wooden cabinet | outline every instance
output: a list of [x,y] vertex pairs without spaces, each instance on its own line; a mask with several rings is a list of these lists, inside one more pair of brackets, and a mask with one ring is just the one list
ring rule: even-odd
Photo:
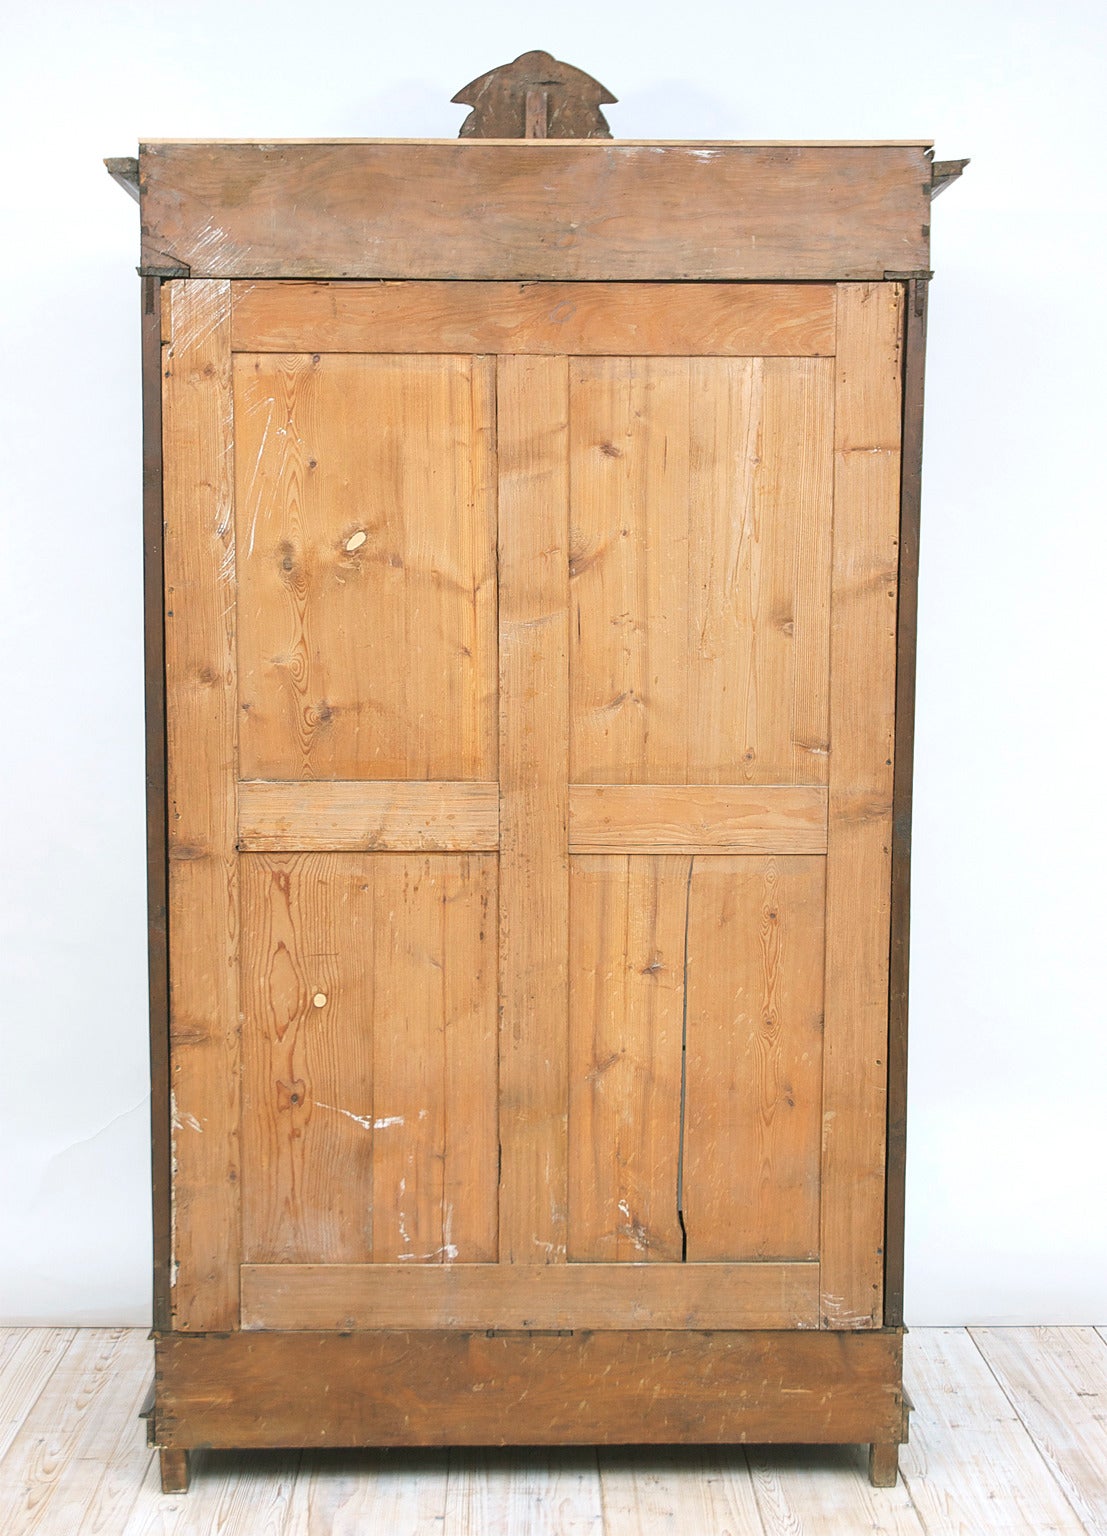
[[877,1479],[892,1478],[905,1423],[900,1364],[907,853],[921,352],[932,164],[926,144],[706,145],[475,141],[145,145],[141,154],[145,292],[157,1373],[153,1426],[168,1486],[182,1481],[189,1447],[723,1441],[869,1441]]

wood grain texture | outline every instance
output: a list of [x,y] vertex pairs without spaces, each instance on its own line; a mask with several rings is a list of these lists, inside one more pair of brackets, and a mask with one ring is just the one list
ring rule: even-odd
[[166,352],[163,387],[167,734],[169,819],[170,1063],[173,1162],[171,1283],[173,1326],[183,1330],[210,1330],[237,1326],[239,1211],[239,1059],[237,969],[238,932],[235,792],[237,735],[235,550],[229,284],[221,282],[168,283],[171,339]]
[[422,1331],[247,1333],[221,1337],[168,1336],[157,1341],[159,1436],[168,1445],[231,1445],[243,1448],[280,1445],[548,1444],[862,1442],[895,1434],[902,1422],[899,1333],[830,1334],[817,1331],[585,1331],[567,1335]]
[[240,610],[241,776],[246,779],[494,779],[496,774],[495,671],[495,520],[492,480],[494,394],[490,360],[436,356],[402,357],[239,354],[235,359],[236,464]]
[[145,671],[145,763],[148,992],[151,1098],[150,1106],[153,1275],[153,1323],[158,1328],[168,1327],[171,1315],[171,1181],[172,1177],[168,917],[168,823],[166,741],[165,600],[162,414],[163,361],[162,330],[170,316],[164,314],[162,282],[149,277],[142,279],[142,400],[143,614]]
[[19,1431],[27,1414],[59,1365],[75,1335],[73,1329],[15,1328],[4,1330],[0,1355],[0,1458],[5,1455]]
[[820,853],[826,850],[827,791],[821,787],[722,785],[569,785],[569,846],[572,853],[647,853],[668,851],[694,853]]
[[458,1449],[451,1453],[443,1536],[558,1536],[602,1536],[607,1526],[594,1447],[546,1452],[527,1451],[521,1454],[487,1449]]
[[569,1141],[569,1255],[573,1260],[680,1261],[683,1241],[677,1206],[680,1130],[682,1036],[688,859],[679,857],[583,857],[572,858],[570,882]]
[[901,463],[894,772],[891,871],[888,1084],[884,1267],[884,1321],[894,1327],[903,1320],[909,970],[910,966],[910,901],[914,728],[925,347],[928,283],[922,280],[905,285],[903,364],[903,432]]
[[672,1536],[763,1536],[743,1448],[663,1447],[628,1447],[601,1451],[599,1459],[603,1498],[604,1536],[650,1536],[662,1532]]
[[902,288],[899,284],[843,285],[839,290],[835,426],[836,450],[831,656],[829,827],[827,862],[822,1207],[823,1326],[830,1328],[873,1327],[882,1317],[888,1019],[890,876],[896,662],[895,637],[900,479]]
[[245,1257],[256,1262],[349,1262],[436,1263],[496,1258],[495,859],[479,855],[369,855],[343,854],[244,855]]
[[499,784],[468,781],[307,781],[255,781],[238,785],[238,844],[243,851],[349,850],[484,851],[499,848]]
[[432,1266],[287,1264],[243,1267],[243,1327],[258,1329],[588,1329],[727,1328],[780,1329],[810,1326],[818,1317],[818,1264],[687,1264],[677,1263],[576,1263],[527,1266],[459,1263]]
[[232,334],[235,351],[258,352],[534,354],[803,356],[834,353],[834,286],[827,284],[803,284],[501,283],[414,282],[362,283],[241,282],[233,285]]
[[1046,1470],[1032,1439],[969,1336],[962,1329],[927,1329],[911,1335],[905,1380],[913,1402],[910,1443],[901,1450],[901,1475],[926,1531],[1004,1532],[1016,1536],[1039,1536],[1046,1532],[1060,1536],[1083,1536],[1085,1527],[1060,1486]]
[[571,775],[573,783],[818,784],[826,780],[829,559],[832,459],[832,362],[822,359],[648,359],[575,359],[571,365],[572,538]]
[[[286,1524],[272,1536],[356,1536],[360,1533],[392,1533],[401,1536],[443,1536],[450,1465],[449,1452],[372,1450],[367,1449],[306,1452],[297,1471]],[[245,1525],[241,1536],[254,1536],[253,1528]]]
[[149,1346],[137,1330],[80,1330],[28,1409],[6,1453],[0,1483],[0,1529],[15,1536],[53,1536],[56,1532],[106,1533],[120,1530],[133,1500],[133,1451],[148,1457],[134,1418],[149,1378]]
[[507,1263],[561,1262],[565,1259],[567,1182],[568,854],[568,376],[564,358],[503,358],[498,373],[499,486],[500,780],[500,1135],[501,1157],[500,1260]]
[[[690,873],[687,937],[687,1054],[682,1205],[689,1260],[815,1259],[819,1251],[819,1189],[823,990],[822,946],[825,860],[812,857],[723,857],[695,859]],[[817,1325],[817,1308],[806,1321]]]
[[470,140],[450,143],[313,142],[216,144],[161,141],[140,145],[144,266],[183,263],[195,277],[418,278],[598,280],[881,279],[886,271],[928,269],[930,164],[923,145],[769,146]]
[[952,1526],[924,1526],[903,1483],[896,1488],[875,1490],[870,1483],[865,1465],[865,1447],[854,1445],[814,1447],[750,1447],[746,1452],[756,1497],[756,1504],[765,1536],[859,1536],[924,1536],[927,1532],[949,1536]]
[[1087,1532],[1102,1536],[1107,1532],[1107,1389],[1107,1349],[1093,1327],[1043,1327],[1039,1328],[973,1328],[970,1335],[1049,1466]]

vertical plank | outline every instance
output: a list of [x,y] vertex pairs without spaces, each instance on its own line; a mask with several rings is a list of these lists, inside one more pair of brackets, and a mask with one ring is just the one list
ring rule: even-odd
[[171,1082],[173,1127],[172,1300],[174,1327],[183,1330],[215,1330],[236,1327],[240,1254],[236,813],[237,716],[235,626],[235,561],[229,283],[219,281],[168,283],[171,336],[165,359],[163,391],[168,788],[171,1016]]
[[683,1241],[677,1210],[686,909],[689,859],[671,856],[574,856],[571,861],[570,946],[569,1255],[572,1260],[615,1261],[681,1260]]
[[460,356],[238,355],[235,360],[242,712],[242,777],[249,779],[494,779],[496,766],[493,396],[491,359]]
[[570,774],[573,782],[685,782],[688,749],[684,701],[689,507],[689,363],[679,358],[574,358],[570,364],[572,525],[570,568],[573,611]]
[[243,1249],[246,1262],[355,1262],[371,1256],[373,1221],[373,1030],[378,937],[364,889],[370,876],[356,855],[303,854],[295,855],[245,855],[242,859],[242,991],[244,1074],[243,1110]]
[[148,275],[142,281],[142,411],[146,821],[147,862],[148,992],[151,1087],[151,1172],[153,1263],[153,1327],[168,1328],[171,1310],[171,1138],[169,1044],[168,900],[163,462],[162,447],[163,305],[163,282]]
[[890,284],[841,284],[838,296],[835,433],[836,455],[830,646],[830,762],[827,879],[821,1248],[822,1324],[830,1329],[878,1326],[882,1316],[887,1057],[892,766],[894,738],[896,589],[900,475],[900,359],[902,286]]
[[501,782],[500,926],[501,1032],[500,1096],[501,1162],[500,1260],[511,1263],[557,1262],[565,1259],[567,1190],[568,740],[568,369],[564,357],[504,357],[498,371]]
[[928,289],[926,280],[906,283],[903,360],[903,433],[901,475],[897,631],[897,658],[891,878],[888,1082],[884,1324],[898,1327],[903,1320],[909,964],[910,958],[910,886],[917,615],[925,347]]
[[683,1204],[688,1261],[815,1258],[818,1252],[823,964],[824,861],[821,857],[697,856],[690,879],[687,948],[687,1075],[684,1138]]
[[495,859],[486,855],[381,856],[373,860],[374,1004],[372,1033],[374,1090],[373,1261],[385,1263],[410,1262],[435,1263],[492,1261],[496,1256],[495,1073]]

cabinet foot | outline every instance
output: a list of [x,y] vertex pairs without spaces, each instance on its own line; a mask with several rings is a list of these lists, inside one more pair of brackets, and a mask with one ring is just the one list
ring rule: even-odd
[[188,1449],[161,1448],[159,1452],[161,1485],[163,1494],[178,1493],[187,1493],[189,1484],[189,1453]]
[[870,1483],[875,1487],[892,1487],[896,1485],[898,1474],[898,1463],[899,1445],[895,1442],[877,1442],[870,1445],[869,1454],[869,1473]]

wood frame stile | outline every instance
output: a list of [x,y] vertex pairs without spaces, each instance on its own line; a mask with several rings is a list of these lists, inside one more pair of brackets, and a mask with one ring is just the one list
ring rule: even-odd
[[[207,247],[208,271],[195,264],[222,158],[214,146],[155,146],[143,151],[142,381],[145,574],[148,904],[156,1375],[148,1438],[161,1449],[164,1487],[187,1488],[189,1449],[204,1444],[228,1447],[569,1443],[584,1433],[590,1443],[753,1442],[869,1442],[873,1482],[894,1482],[898,1444],[906,1438],[907,1412],[902,1395],[903,1239],[911,799],[924,341],[928,270],[889,271],[884,264],[897,239],[884,228],[874,237],[869,271],[858,273],[855,239],[843,266],[823,254],[820,279],[896,282],[904,299],[899,571],[896,674],[883,1303],[882,1326],[813,1331],[536,1333],[519,1330],[336,1333],[174,1329],[172,1312],[171,1122],[163,473],[162,468],[162,288],[167,277],[271,277],[249,268],[249,229]],[[263,198],[284,196],[291,182],[302,184],[304,159],[345,180],[361,145],[266,146],[266,169],[253,171]],[[550,241],[546,268],[525,274],[535,282],[593,276],[622,260],[626,276],[642,278],[643,252],[613,253],[600,233],[584,251],[567,257]],[[299,236],[285,224],[289,258],[278,275],[296,278],[451,276],[450,270],[409,274],[396,267],[396,244],[366,245],[368,270],[350,273],[333,250],[326,271],[293,258]],[[916,147],[923,206],[965,163],[933,165],[928,145]],[[491,143],[452,146],[443,164],[434,144],[403,146],[448,180],[454,152],[488,154]],[[191,218],[195,234],[185,256],[164,247],[168,202],[177,234]],[[756,281],[763,275],[715,252],[711,276]],[[671,246],[656,255],[656,276],[672,281],[688,255]],[[109,171],[131,191],[140,181],[137,162],[111,161]],[[242,176],[242,146],[225,146],[228,182]],[[616,145],[576,145],[560,150],[609,156]],[[591,1411],[586,1425],[569,1406],[586,1397]],[[557,146],[540,144],[510,153],[557,154]],[[383,146],[361,140],[366,155],[377,165]],[[526,1415],[518,1413],[522,1382],[531,1387]],[[572,207],[553,208],[550,216],[572,222]],[[466,270],[458,275],[502,278],[503,272]],[[398,222],[408,219],[398,176]],[[204,186],[190,206],[192,172]],[[914,249],[928,255],[926,226]],[[810,269],[778,275],[810,281]],[[449,252],[450,242],[434,239],[435,252]],[[452,215],[465,219],[463,194]],[[755,155],[761,146],[726,146]]]

